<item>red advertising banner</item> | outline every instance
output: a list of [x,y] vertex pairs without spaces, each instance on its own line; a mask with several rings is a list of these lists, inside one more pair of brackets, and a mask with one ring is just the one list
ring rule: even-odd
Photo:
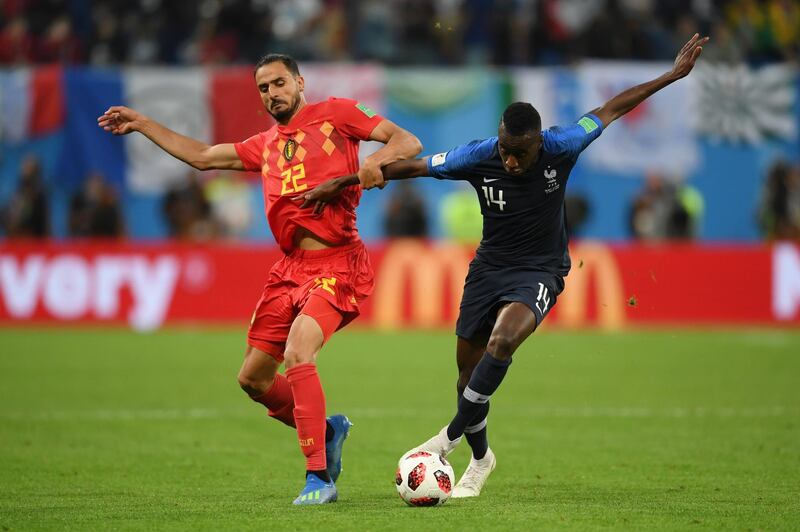
[[[62,244],[14,243],[0,243],[0,326],[11,326],[27,323],[115,323],[146,330],[170,324],[207,323],[239,323],[246,327],[271,265],[280,257],[280,251],[270,246],[217,243],[206,245],[86,242]],[[547,321],[548,325],[572,327],[595,326],[611,329],[640,325],[705,325],[738,324],[797,326],[800,322],[800,244],[784,243],[773,245],[614,245],[584,242],[572,246],[573,266],[565,290]],[[399,240],[369,247],[376,274],[375,292],[365,304],[357,325],[380,328],[452,328],[457,316],[463,281],[474,249],[453,244],[410,240]]]

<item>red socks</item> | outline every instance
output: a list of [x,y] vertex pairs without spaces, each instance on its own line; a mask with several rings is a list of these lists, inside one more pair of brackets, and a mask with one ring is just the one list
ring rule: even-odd
[[304,363],[287,370],[286,375],[276,374],[272,386],[262,395],[250,398],[267,407],[270,416],[292,427],[296,427],[301,449],[306,458],[308,471],[326,470],[325,440],[326,428],[325,399],[320,380],[314,363]]
[[325,437],[326,428],[325,405],[325,398],[315,363],[303,363],[286,370],[286,376],[291,387],[291,391],[294,398],[294,417],[301,449],[306,458],[306,470],[311,471],[326,470]]
[[266,392],[259,396],[251,396],[251,399],[267,407],[270,416],[278,420],[291,427],[296,427],[293,411],[295,406],[291,387],[288,380],[283,374],[277,373],[271,386]]

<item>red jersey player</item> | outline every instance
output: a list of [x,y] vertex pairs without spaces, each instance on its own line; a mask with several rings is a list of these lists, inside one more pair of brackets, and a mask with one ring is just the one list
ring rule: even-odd
[[[325,399],[314,360],[327,339],[359,314],[359,303],[373,291],[373,271],[354,224],[362,187],[352,187],[323,210],[299,209],[303,194],[336,176],[357,172],[363,188],[383,183],[381,168],[391,162],[416,156],[422,150],[418,138],[353,100],[332,98],[321,103],[307,104],[303,95],[304,81],[293,58],[270,53],[257,63],[254,76],[264,106],[278,124],[240,143],[208,145],[175,132],[136,111],[120,106],[111,107],[97,120],[100,127],[118,136],[138,131],[173,156],[199,169],[226,169],[260,171],[267,219],[275,238],[285,256],[273,266],[251,320],[245,358],[237,380],[252,399],[266,406],[271,416],[297,429],[300,446],[306,458],[306,485],[294,502],[301,505],[334,502],[337,497],[335,482],[341,470],[341,449],[351,424],[344,415],[325,417]],[[360,140],[373,140],[386,144],[359,167],[358,150]],[[286,363],[286,376],[277,372],[282,361]]]

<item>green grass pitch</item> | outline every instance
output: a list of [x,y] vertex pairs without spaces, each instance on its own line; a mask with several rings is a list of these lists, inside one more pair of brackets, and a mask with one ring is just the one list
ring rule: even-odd
[[[396,461],[404,451],[432,435],[450,419],[455,403],[454,337],[448,333],[381,334],[354,330],[336,335],[318,360],[331,412],[345,412],[356,423],[345,447],[339,502],[330,506],[295,508],[290,504],[302,486],[303,462],[293,432],[268,417],[237,388],[236,377],[244,347],[244,330],[168,330],[143,336],[119,330],[28,329],[0,330],[0,530],[473,530],[592,529],[757,530],[800,528],[800,331],[653,331],[613,334],[542,330],[522,346],[504,383],[493,399],[488,427],[499,465],[479,499],[451,501],[439,508],[407,508],[397,496],[393,482]],[[459,476],[469,455],[465,444],[451,458]]]

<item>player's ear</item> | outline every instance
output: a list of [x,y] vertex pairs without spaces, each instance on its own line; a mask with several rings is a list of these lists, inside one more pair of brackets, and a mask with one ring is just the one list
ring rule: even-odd
[[297,83],[299,92],[304,92],[304,80],[303,76],[299,75],[295,77],[296,83]]

